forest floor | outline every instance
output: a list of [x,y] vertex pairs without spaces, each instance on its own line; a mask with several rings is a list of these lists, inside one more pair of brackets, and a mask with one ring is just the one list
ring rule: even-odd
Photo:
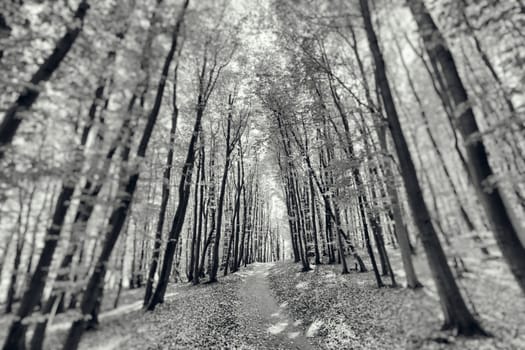
[[[186,284],[171,285],[168,291],[170,297],[153,312],[144,313],[140,309],[140,301],[133,302],[116,310],[101,314],[99,330],[85,333],[80,348],[85,349],[110,350],[115,349],[205,349],[215,348],[242,349],[316,349],[309,342],[305,335],[304,325],[300,322],[296,322],[287,315],[285,303],[279,305],[270,290],[268,274],[274,264],[253,264],[247,268],[223,278],[218,283],[193,286]],[[62,323],[51,327],[55,331],[47,340],[46,349],[59,349],[68,323]]]
[[[467,264],[470,270],[459,281],[460,287],[470,306],[475,305],[475,312],[483,327],[494,336],[487,338],[473,338],[455,337],[452,333],[439,331],[442,322],[440,307],[427,265],[422,256],[417,256],[414,261],[421,281],[426,287],[415,291],[404,288],[385,287],[378,290],[373,272],[361,273],[354,271],[346,275],[340,275],[341,265],[321,265],[306,273],[300,272],[298,266],[289,262],[278,263],[270,270],[270,285],[280,302],[287,302],[287,308],[292,316],[298,318],[315,330],[315,348],[328,349],[408,349],[433,349],[461,350],[500,349],[511,350],[525,349],[525,303],[520,291],[501,259],[489,259],[480,264]],[[390,255],[399,282],[405,283],[398,251],[392,251]],[[389,277],[382,277],[385,284],[390,282]]]
[[[414,291],[403,288],[377,288],[372,272],[340,275],[340,265],[320,265],[305,273],[299,272],[300,266],[291,262],[281,262],[273,264],[255,264],[220,279],[219,283],[194,286],[187,283],[169,285],[166,301],[153,312],[144,313],[141,309],[142,290],[127,291],[122,297],[119,308],[110,311],[113,300],[111,293],[107,295],[98,330],[86,332],[81,343],[81,349],[111,350],[116,349],[344,349],[445,349],[449,350],[488,349],[523,349],[525,342],[525,302],[500,259],[485,260],[482,264],[467,263],[470,270],[460,281],[462,290],[475,305],[483,326],[495,336],[490,338],[466,339],[439,331],[441,314],[437,298],[423,257],[417,256],[415,262],[420,278],[426,288]],[[46,349],[59,349],[69,322],[56,318],[46,339]],[[403,283],[401,263],[397,251],[392,251],[391,255],[399,283]]]

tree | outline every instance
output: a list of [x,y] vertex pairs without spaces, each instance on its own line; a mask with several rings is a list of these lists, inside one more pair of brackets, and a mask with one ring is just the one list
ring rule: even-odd
[[408,4],[416,22],[427,52],[431,60],[435,61],[440,70],[433,73],[440,76],[452,104],[453,111],[457,116],[457,127],[466,142],[465,146],[468,162],[470,175],[478,196],[489,218],[493,232],[500,248],[515,278],[523,291],[525,291],[525,248],[519,239],[518,226],[513,217],[502,189],[497,185],[491,185],[491,180],[495,175],[488,158],[487,149],[482,137],[468,97],[467,92],[458,73],[454,58],[451,53],[444,38],[429,13],[422,0],[409,0]]
[[[93,272],[89,279],[86,290],[95,290],[95,293],[84,293],[80,306],[83,317],[74,321],[69,331],[64,344],[64,349],[76,349],[86,325],[87,320],[96,305],[101,284],[103,283],[107,267],[107,263],[124,224],[138,183],[140,173],[137,168],[128,175],[126,168],[122,168],[120,175],[120,180],[118,193],[122,194],[112,212],[108,221],[107,228],[107,232],[100,256],[99,256]],[[185,12],[189,4],[189,0],[186,0],[177,18],[174,29],[172,33],[172,39],[169,51],[163,66],[153,107],[148,116],[136,154],[138,159],[142,159],[145,157],[149,141],[159,114],[163,94],[170,65],[176,51],[180,29],[183,21]],[[133,133],[130,129],[127,136],[128,138],[123,148],[121,154],[121,159],[123,164],[127,164],[129,157],[131,147],[130,143]]]
[[81,171],[83,160],[82,149],[85,145],[87,141],[87,136],[91,130],[92,124],[88,122],[83,129],[82,136],[79,142],[78,148],[73,151],[76,159],[73,164],[72,173],[63,180],[62,186],[55,205],[51,223],[46,233],[47,238],[40,254],[39,260],[23,295],[21,301],[17,314],[17,319],[11,323],[8,335],[4,344],[4,349],[25,349],[25,336],[27,325],[23,324],[22,320],[31,314],[33,309],[41,299],[50,267],[58,242],[70,203],[77,184],[77,179]]
[[4,159],[5,147],[10,144],[18,129],[22,120],[22,114],[26,111],[28,111],[38,98],[40,91],[37,86],[42,83],[48,81],[64,59],[73,46],[81,32],[89,7],[88,0],[81,0],[73,16],[73,21],[78,21],[80,24],[70,27],[57,43],[53,51],[39,67],[32,77],[29,83],[31,86],[24,89],[17,98],[15,102],[8,108],[0,125],[0,159]]
[[165,163],[165,167],[163,171],[162,194],[161,202],[155,234],[154,243],[150,266],[147,277],[145,293],[143,305],[147,306],[152,294],[155,274],[157,270],[158,263],[160,256],[160,252],[162,241],[162,234],[169,197],[169,189],[173,159],[178,116],[179,110],[177,104],[177,80],[178,62],[175,67],[173,81],[173,96],[172,100],[173,110],[171,121],[170,136],[167,155]]
[[179,184],[179,202],[175,214],[173,218],[165,251],[164,258],[158,284],[154,293],[147,307],[148,311],[153,311],[156,306],[164,301],[164,296],[170,275],[176,246],[183,227],[190,192],[192,175],[193,171],[197,141],[200,134],[202,121],[208,101],[224,68],[228,65],[234,53],[235,47],[221,64],[219,61],[220,57],[220,50],[216,48],[211,56],[211,63],[208,67],[210,57],[208,52],[210,41],[206,41],[204,49],[202,64],[199,70],[198,81],[198,91],[196,113],[196,118],[185,161],[181,172],[181,176]]
[[217,282],[217,275],[219,267],[219,253],[222,224],[223,212],[227,180],[230,169],[231,157],[232,153],[242,134],[242,124],[238,125],[232,134],[233,109],[235,98],[230,94],[228,98],[228,111],[226,131],[226,137],[225,162],[223,170],[219,192],[219,199],[217,205],[217,218],[214,243],[213,248],[212,265],[209,276],[209,282]]
[[382,99],[399,160],[404,183],[407,193],[410,206],[417,226],[420,231],[422,241],[429,263],[432,274],[437,287],[445,320],[443,329],[455,329],[462,335],[487,335],[467,307],[448,264],[423,197],[413,162],[401,127],[385,70],[385,66],[383,58],[372,23],[371,17],[367,0],[360,0],[360,7],[369,44],[375,65],[375,76]]

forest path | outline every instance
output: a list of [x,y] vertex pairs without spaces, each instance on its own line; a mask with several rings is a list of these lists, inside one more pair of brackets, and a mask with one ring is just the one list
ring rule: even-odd
[[295,321],[290,318],[285,309],[286,303],[279,304],[274,297],[270,288],[268,279],[269,271],[273,264],[265,264],[259,263],[254,265],[253,269],[240,272],[239,273],[243,278],[243,284],[239,289],[239,300],[241,303],[241,312],[251,316],[243,318],[250,322],[247,326],[248,330],[255,332],[260,332],[267,333],[271,336],[265,337],[265,342],[270,342],[270,344],[264,344],[265,348],[286,349],[314,349],[307,339],[301,326],[301,320]]
[[[126,306],[125,312],[117,312],[104,317],[98,330],[94,332],[86,332],[80,346],[81,350],[93,349],[101,350],[160,349],[172,350],[181,349],[212,349],[281,350],[314,349],[319,348],[309,343],[315,341],[305,336],[305,324],[289,316],[286,303],[279,304],[270,287],[269,275],[275,265],[271,263],[266,264],[256,263],[220,279],[218,283],[202,283],[196,286],[186,283],[170,284],[170,291],[173,296],[164,303],[158,306],[154,312],[142,312],[133,302]],[[48,338],[48,349],[61,349],[63,332],[52,332]]]

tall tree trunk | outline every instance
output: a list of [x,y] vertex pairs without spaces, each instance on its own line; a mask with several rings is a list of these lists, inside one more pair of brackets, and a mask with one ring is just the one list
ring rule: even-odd
[[231,154],[233,150],[233,145],[231,145],[231,132],[233,100],[231,96],[229,96],[228,104],[230,109],[228,113],[227,121],[226,140],[226,144],[225,163],[220,186],[219,199],[217,206],[217,218],[215,239],[213,248],[212,265],[209,277],[209,282],[217,282],[217,274],[219,267],[219,255],[220,241],[222,228],[223,212],[226,188],[231,159]]
[[[33,265],[33,261],[35,253],[36,247],[37,234],[40,228],[42,216],[47,208],[51,201],[47,201],[52,198],[53,188],[49,182],[45,189],[44,194],[45,192],[43,203],[36,217],[31,238],[31,242],[28,260],[26,270],[26,280],[25,285],[29,282]],[[1,264],[0,267],[1,270]]]
[[[205,273],[205,261],[207,254],[211,253],[207,250],[212,242],[214,236],[216,217],[216,198],[215,187],[216,189],[215,180],[215,161],[216,149],[215,145],[216,139],[214,134],[212,134],[210,158],[209,168],[208,193],[208,203],[207,205],[208,209],[206,212],[206,224],[204,228],[206,230],[207,228],[208,214],[211,219],[210,227],[210,231],[206,240],[204,244],[199,264],[199,277],[204,277]],[[210,262],[211,258],[208,258],[208,262]]]
[[[168,149],[163,176],[161,203],[155,234],[155,238],[150,266],[146,283],[145,294],[142,306],[146,307],[150,300],[153,287],[154,278],[157,268],[160,255],[160,249],[162,242],[162,233],[169,196],[169,190],[174,150],[175,136],[179,110],[177,104],[177,83],[178,61],[174,67],[172,105],[173,109],[171,121],[170,135]],[[177,50],[177,43],[180,30],[189,1],[185,0],[175,25],[172,35],[171,47],[165,59],[152,112],[158,115],[161,107],[163,93],[165,86],[171,63]],[[153,129],[153,123],[147,123],[145,132],[151,133]],[[158,0],[158,4],[163,0]]]
[[[124,276],[124,272],[125,264],[124,264],[126,252],[127,242],[127,235],[124,235],[121,239],[122,251],[120,255],[119,261],[120,273],[116,296],[114,300],[113,307],[115,310],[118,306],[119,302],[121,293],[123,286]],[[126,226],[125,232],[129,229]],[[125,225],[129,227],[129,218],[128,220],[128,225]]]
[[459,207],[461,216],[466,224],[469,231],[473,231],[475,229],[474,225],[461,201],[461,198],[451,175],[446,164],[444,157],[431,130],[431,127],[429,123],[429,119],[424,108],[422,101],[411,77],[409,69],[405,61],[400,47],[396,39],[394,42],[398,52],[400,59],[408,80],[409,86],[420,110],[422,118],[426,126],[425,128],[426,132],[440,162],[441,166],[450,185]]
[[[11,323],[9,331],[4,344],[4,349],[25,349],[25,334],[28,326],[21,321],[30,315],[36,305],[40,302],[56,247],[61,233],[63,224],[76,186],[76,179],[81,171],[83,158],[81,152],[87,141],[87,137],[81,136],[80,144],[74,151],[76,156],[71,178],[64,179],[60,193],[56,201],[55,207],[50,226],[47,230],[45,242],[36,267],[33,273],[22,298],[17,314],[17,318]],[[88,122],[84,128],[82,135],[87,135],[91,129],[91,123]]]
[[20,264],[22,251],[24,246],[25,238],[22,233],[22,225],[24,206],[24,202],[25,200],[22,193],[21,194],[22,190],[19,190],[19,211],[16,222],[15,227],[15,232],[11,233],[12,236],[16,235],[15,250],[13,265],[9,281],[6,300],[5,313],[8,314],[12,312],[12,308],[14,301],[16,289],[17,280],[19,265]]
[[[88,281],[87,290],[98,290],[103,283],[105,275],[107,263],[127,217],[140,174],[137,169],[128,174],[124,170],[122,173],[122,179],[117,193],[124,195],[119,198],[119,203],[114,207],[107,226],[108,230],[102,247],[102,251],[98,259],[94,270]],[[179,33],[180,29],[189,0],[186,0],[176,22],[172,35],[172,40],[171,45],[163,66],[153,107],[148,116],[146,123],[137,151],[137,159],[144,159],[151,136],[159,114],[163,95],[170,65],[176,51]],[[96,291],[95,293],[84,293],[81,303],[81,311],[84,317],[74,321],[69,331],[64,344],[64,349],[68,349],[76,350],[86,325],[86,316],[91,314],[100,296]],[[122,160],[124,164],[129,160],[130,146],[129,140],[125,145],[122,151]],[[133,134],[129,132],[129,138]]]
[[154,293],[151,298],[147,306],[147,310],[152,311],[155,309],[156,305],[163,302],[165,293],[169,280],[173,263],[174,256],[180,234],[182,230],[190,194],[192,173],[195,159],[195,146],[201,130],[201,123],[204,112],[204,106],[202,105],[201,96],[199,96],[199,106],[193,131],[188,148],[187,156],[182,169],[181,176],[178,189],[179,193],[179,202],[173,219],[166,246],[162,265],[158,283]]
[[236,198],[234,207],[234,211],[235,225],[231,227],[235,231],[234,240],[233,255],[232,274],[238,271],[239,250],[240,228],[240,207],[241,195],[245,185],[244,182],[244,174],[242,171],[241,163],[240,159],[237,163],[237,170],[238,174],[237,179]]
[[344,246],[340,229],[338,229],[337,232],[338,248],[339,256],[341,261],[342,269],[342,274],[348,274],[349,272],[347,265],[346,259]]
[[296,213],[298,220],[299,224],[298,237],[299,249],[302,257],[301,261],[303,266],[302,271],[305,272],[311,270],[308,257],[306,236],[306,232],[305,219],[303,213],[303,209],[301,203],[300,194],[300,190],[299,185],[297,180],[298,174],[294,170],[290,176],[291,180],[291,191],[293,195],[293,199],[295,200]]
[[236,217],[235,212],[234,212],[231,219],[230,228],[230,233],[227,245],[225,257],[224,262],[224,272],[223,276],[227,276],[230,264],[232,248],[233,243],[234,245],[235,238],[235,234],[234,223],[236,219]]
[[334,250],[333,245],[333,238],[332,219],[330,213],[330,207],[324,206],[325,212],[325,224],[326,238],[328,250],[328,258],[329,256],[328,264],[334,264],[335,262]]
[[[203,221],[205,221],[205,203],[204,199],[205,179],[205,151],[203,137],[201,134],[201,142],[199,158],[199,167],[198,174],[200,171],[199,186],[199,212],[198,216],[197,239],[196,237],[197,243],[195,247],[195,258],[193,267],[193,277],[192,284],[195,285],[199,283],[199,264],[200,250],[202,237],[203,225]],[[205,251],[202,252],[203,256],[205,255]],[[206,230],[206,223],[204,227]]]
[[30,280],[26,290],[22,298],[17,314],[17,320],[11,324],[8,335],[4,344],[4,349],[25,349],[25,332],[28,326],[20,322],[29,315],[40,300],[44,288],[55,249],[58,243],[58,239],[74,190],[74,184],[64,183],[57,201],[51,225],[47,230],[45,243],[35,270]]
[[[417,289],[423,287],[423,286],[417,277],[412,259],[409,235],[404,222],[402,211],[401,213],[400,201],[397,190],[394,183],[394,175],[392,171],[392,167],[389,158],[385,162],[385,171],[387,191],[391,200],[392,212],[394,223],[394,228],[397,240],[401,251],[401,255],[407,283],[407,287],[411,289]],[[378,131],[379,141],[383,151],[387,152],[386,132],[385,127],[381,127]]]
[[[201,171],[201,159],[197,163],[197,171],[194,188],[193,213],[193,220],[191,233],[192,233],[190,253],[190,260],[188,264],[188,268],[187,275],[188,281],[193,281],[194,277],[194,269],[195,261],[198,261],[198,256],[196,256],[196,247],[200,245],[200,240],[197,241],[197,229],[199,218],[199,191]],[[199,155],[201,154],[200,149],[202,147],[199,147]]]
[[23,118],[21,114],[29,110],[38,98],[40,91],[38,85],[49,80],[53,74],[59,67],[61,63],[67,55],[78,37],[83,27],[85,17],[88,11],[89,7],[87,0],[82,0],[79,4],[73,16],[73,21],[80,22],[70,26],[69,28],[57,43],[53,51],[44,61],[33,75],[29,83],[31,86],[26,87],[20,94],[14,103],[7,109],[0,125],[0,159],[4,159],[5,147],[11,143]]
[[[247,224],[248,216],[248,208],[250,204],[247,201],[246,190],[246,186],[243,186],[242,191],[243,210],[242,229],[241,228],[242,233],[240,243],[238,260],[236,262],[236,269],[238,270],[244,258],[245,249],[246,241],[246,231],[248,228],[248,222]],[[243,178],[245,173],[244,168],[244,163],[241,156],[241,164],[243,171]],[[251,181],[249,185],[251,190],[252,185]],[[253,182],[253,176],[252,179]]]
[[[374,274],[378,288],[380,288],[384,286],[380,276],[376,261],[375,256],[372,249],[368,226],[365,209],[364,200],[363,195],[358,195],[359,212],[361,219],[362,223],[366,249],[370,258],[374,273]],[[360,186],[357,183],[356,186]]]
[[[292,205],[290,192],[288,184],[287,175],[284,168],[282,164],[280,155],[278,155],[278,163],[281,175],[281,180],[283,184],[284,188],[285,199],[285,203],[287,211],[288,224],[289,224],[290,239],[292,246],[292,251],[295,264],[300,261],[299,251],[298,251],[296,235],[297,235],[297,229],[295,224],[294,215],[293,205]],[[257,192],[253,201],[255,206],[257,203]]]
[[[379,214],[372,210],[371,209],[370,216],[370,221],[374,235],[375,240],[378,251],[383,260],[381,263],[382,264],[382,272],[383,276],[389,275],[391,280],[391,286],[396,288],[397,284],[395,278],[394,272],[391,266],[389,257],[385,246],[383,230],[380,219]],[[375,188],[377,184],[381,185],[378,174],[376,167],[370,169],[370,174],[371,176],[375,175],[375,180],[372,176],[371,182],[371,186],[370,191],[373,203],[378,203],[378,200]]]
[[86,290],[91,292],[83,294],[80,306],[83,317],[74,321],[68,333],[64,343],[64,349],[77,349],[81,337],[85,329],[89,324],[93,325],[93,314],[97,315],[96,310],[100,303],[101,294],[103,290],[103,283],[107,268],[107,264],[111,255],[113,249],[126,219],[139,176],[138,172],[134,172],[130,175],[126,174],[125,165],[129,159],[130,148],[129,144],[132,136],[132,131],[129,131],[128,135],[124,137],[126,146],[122,150],[122,162],[119,187],[117,193],[121,194],[118,203],[112,210],[106,230],[105,240],[102,245],[102,250],[95,264],[94,270],[88,280]]
[[312,229],[312,233],[314,242],[315,262],[316,266],[321,264],[321,259],[319,250],[318,237],[316,218],[316,214],[315,191],[311,174],[309,172],[309,179],[308,179],[310,195],[310,203],[311,207],[310,210]]
[[[407,280],[407,286],[412,289],[422,287],[421,283],[417,279],[413,265],[411,253],[409,237],[404,222],[398,197],[397,190],[394,184],[394,175],[391,169],[390,158],[385,161],[385,176],[387,177],[386,184],[392,207],[392,216],[394,220],[394,227],[397,239],[400,245],[403,264]],[[355,33],[352,23],[349,23],[349,27],[352,38],[350,45],[354,52],[362,79],[366,98],[370,112],[375,115],[375,124],[381,150],[386,154],[388,153],[386,138],[386,132],[384,124],[381,120],[382,116],[378,112],[371,95],[366,73],[359,50]],[[360,113],[362,119],[364,114]]]
[[367,0],[359,0],[369,45],[375,65],[375,76],[381,95],[397,153],[410,206],[417,226],[420,232],[423,245],[426,252],[432,274],[437,287],[445,320],[444,328],[454,328],[462,335],[486,334],[467,307],[457,285],[431,220],[429,212],[423,197],[412,159],[404,136],[401,127],[386,74],[386,69],[373,26]]
[[520,240],[518,226],[504,195],[502,189],[498,186],[489,190],[485,188],[486,184],[495,175],[488,159],[487,150],[480,133],[466,90],[459,76],[455,62],[444,38],[431,17],[423,1],[419,0],[409,0],[408,4],[417,24],[428,54],[433,59],[439,64],[440,72],[455,110],[460,115],[457,119],[457,126],[467,144],[465,145],[470,173],[475,189],[489,219],[497,242],[513,274],[521,288],[525,293],[525,248]]

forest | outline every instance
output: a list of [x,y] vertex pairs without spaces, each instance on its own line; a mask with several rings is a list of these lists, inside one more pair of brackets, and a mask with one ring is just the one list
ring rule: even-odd
[[0,344],[3,350],[82,349],[433,349],[525,349],[525,0],[62,0],[1,0],[0,7]]

